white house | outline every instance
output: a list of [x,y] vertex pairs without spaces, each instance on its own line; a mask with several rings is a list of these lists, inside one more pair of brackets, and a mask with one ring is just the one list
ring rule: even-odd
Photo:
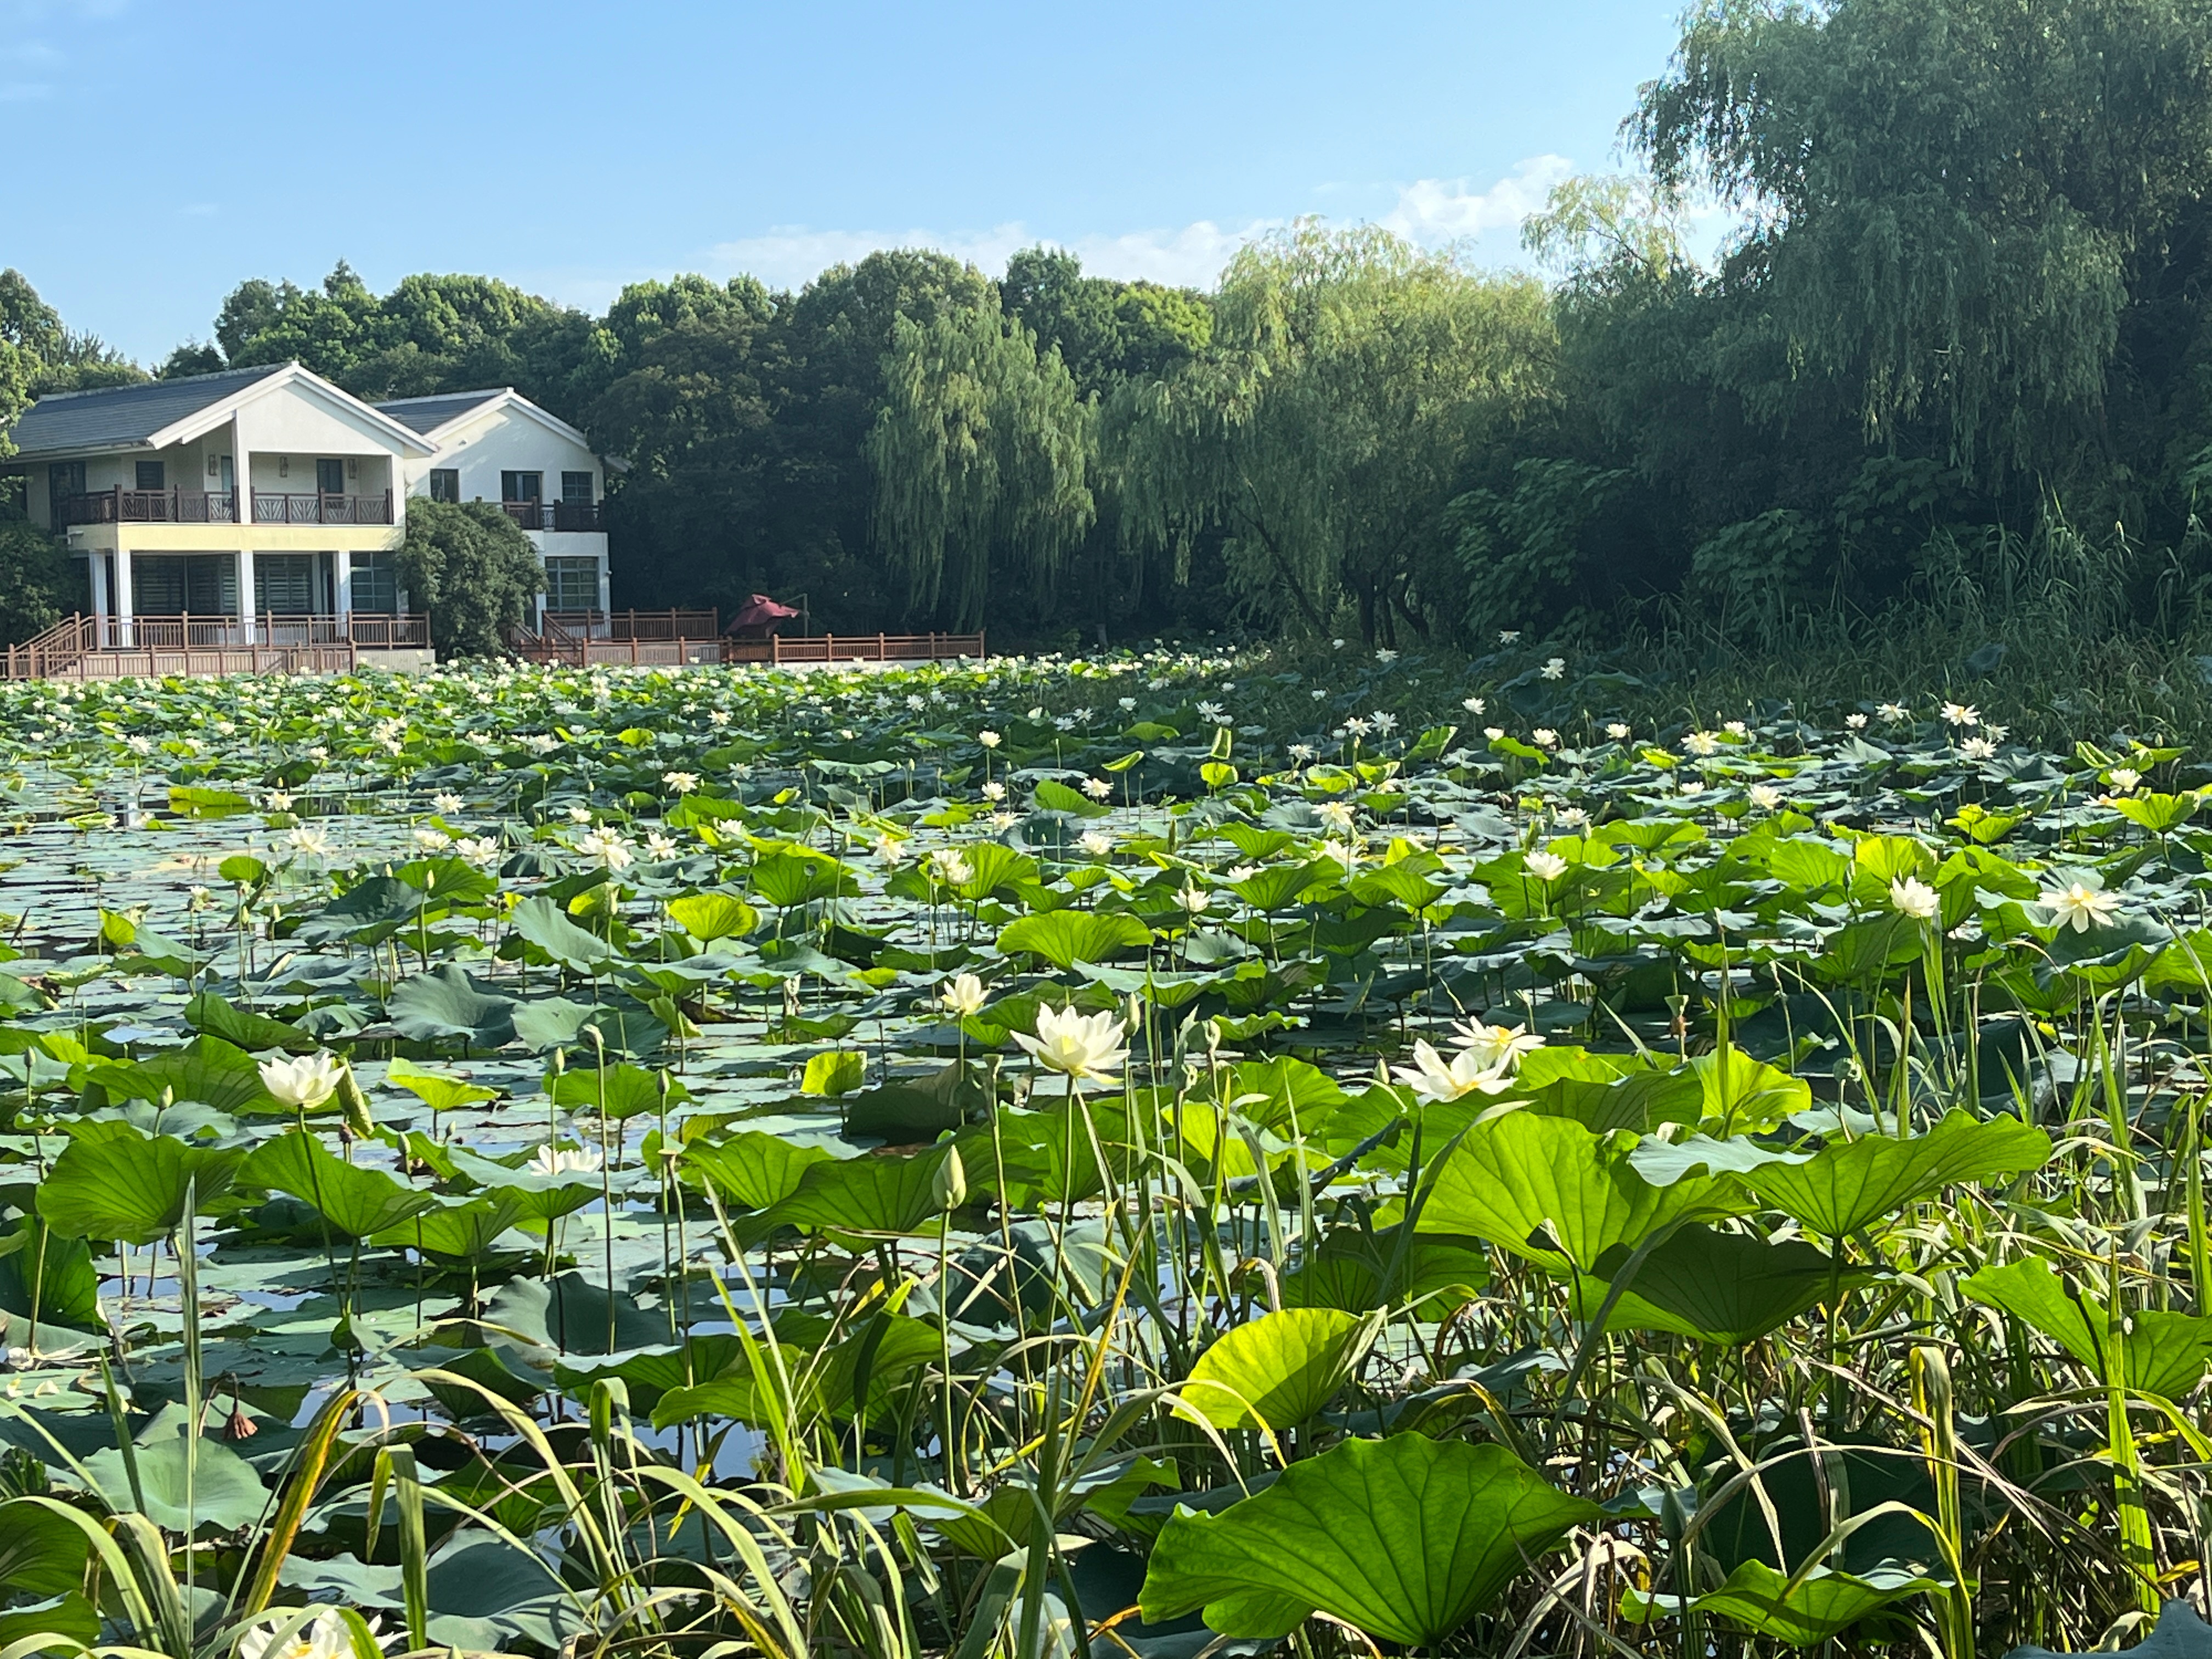
[[548,578],[540,609],[574,618],[601,618],[610,609],[606,538],[602,517],[605,465],[580,432],[509,387],[390,401],[374,406],[435,447],[434,454],[403,464],[407,494],[447,501],[496,501],[520,524],[538,549]]
[[65,536],[71,552],[84,559],[102,646],[253,644],[275,639],[403,644],[392,622],[407,610],[396,566],[410,496],[499,500],[540,550],[552,588],[546,608],[605,613],[608,564],[599,504],[605,469],[578,432],[507,388],[372,406],[294,362],[40,398],[8,433],[16,447],[0,471],[23,476],[28,515]]

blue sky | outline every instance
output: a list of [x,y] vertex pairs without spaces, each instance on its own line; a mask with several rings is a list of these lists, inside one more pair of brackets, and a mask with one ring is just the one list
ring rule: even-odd
[[884,245],[933,244],[998,270],[1012,248],[1044,240],[1075,248],[1093,271],[1207,285],[1241,239],[1304,213],[1384,222],[1428,244],[1470,237],[1482,258],[1512,259],[1516,222],[1565,172],[1613,166],[1620,118],[1673,46],[1675,0],[1378,0],[1060,5],[974,0],[581,3],[581,0],[384,0],[342,8],[225,0],[0,0],[0,115],[8,118],[13,177],[0,262],[20,267],[69,321],[147,359],[208,330],[223,294],[249,275],[313,283],[343,257],[379,291],[416,270],[483,271],[566,301],[599,309],[628,281],[690,269],[794,285],[823,265]]

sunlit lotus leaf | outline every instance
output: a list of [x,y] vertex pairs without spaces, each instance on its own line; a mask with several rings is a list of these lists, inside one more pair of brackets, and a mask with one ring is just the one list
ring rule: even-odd
[[2051,1153],[2045,1133],[2008,1115],[1982,1121],[1962,1110],[1952,1112],[1924,1133],[1899,1138],[1887,1134],[1830,1143],[1806,1164],[1769,1164],[1742,1176],[1745,1184],[1759,1200],[1794,1217],[1807,1228],[1830,1238],[1842,1238],[1952,1184],[2015,1175],[2042,1167]]
[[1200,1609],[1208,1627],[1230,1637],[1280,1638],[1319,1611],[1378,1640],[1434,1647],[1488,1606],[1528,1562],[1550,1552],[1571,1527],[1598,1517],[1597,1506],[1559,1492],[1503,1448],[1406,1434],[1379,1441],[1352,1440],[1289,1468],[1267,1488],[1218,1514],[1177,1514],[1163,1530],[1151,1558],[1139,1603],[1143,1618],[1155,1623]]
[[1306,1423],[1344,1388],[1379,1328],[1379,1322],[1324,1308],[1295,1308],[1267,1314],[1232,1328],[1205,1349],[1181,1387],[1176,1413],[1227,1430],[1261,1425],[1279,1434]]
[[1686,1221],[1739,1213],[1750,1206],[1733,1175],[1691,1175],[1664,1187],[1650,1183],[1629,1161],[1635,1138],[1620,1134],[1600,1136],[1571,1120],[1510,1109],[1470,1128],[1437,1167],[1418,1224],[1419,1231],[1474,1235],[1543,1262],[1595,1273],[1599,1261],[1617,1245],[1632,1248],[1659,1230]]
[[182,1220],[189,1192],[204,1208],[229,1189],[246,1156],[243,1151],[193,1146],[168,1136],[149,1137],[125,1123],[109,1121],[85,1125],[64,1150],[38,1191],[39,1212],[58,1237],[111,1239],[140,1246],[172,1234]]

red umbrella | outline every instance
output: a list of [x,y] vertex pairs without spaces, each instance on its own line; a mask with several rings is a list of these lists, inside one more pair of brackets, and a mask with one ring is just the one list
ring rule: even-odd
[[751,630],[771,631],[775,623],[796,617],[801,613],[795,608],[783,605],[766,595],[755,593],[732,618],[725,629],[726,633],[733,634]]

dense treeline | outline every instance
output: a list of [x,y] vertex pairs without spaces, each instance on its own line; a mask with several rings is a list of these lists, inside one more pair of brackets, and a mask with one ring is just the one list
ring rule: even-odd
[[[755,588],[806,598],[818,626],[990,626],[1037,640],[1230,627],[1474,643],[1500,630],[1606,640],[1632,629],[1777,643],[1899,618],[2087,631],[2183,627],[2212,594],[2212,555],[2196,503],[2212,465],[2212,0],[1705,0],[1623,126],[1633,173],[1571,180],[1523,231],[1541,276],[1482,271],[1373,230],[1305,224],[1243,250],[1210,295],[1087,276],[1067,253],[1028,250],[998,280],[935,252],[883,252],[790,292],[690,276],[635,285],[597,318],[476,276],[412,276],[380,297],[343,265],[315,289],[249,281],[226,300],[210,343],[180,348],[161,374],[295,358],[367,397],[511,383],[580,426],[626,466],[612,495],[619,604],[730,603]],[[0,295],[0,399],[132,370],[64,330],[18,280]],[[1713,260],[1685,248],[1687,204],[1718,200],[1739,227]]]

